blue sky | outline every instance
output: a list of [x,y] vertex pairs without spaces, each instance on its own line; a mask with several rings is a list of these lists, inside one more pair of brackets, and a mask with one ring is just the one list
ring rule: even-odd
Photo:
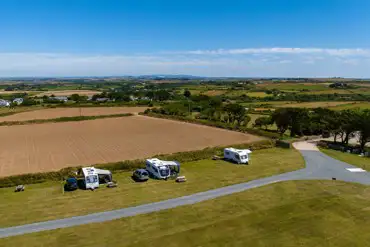
[[370,77],[370,14],[370,1],[362,0],[275,0],[213,1],[123,0],[2,0],[0,4],[0,76],[58,76],[168,74],[188,74],[208,76],[233,76],[328,77],[332,76],[355,77]]

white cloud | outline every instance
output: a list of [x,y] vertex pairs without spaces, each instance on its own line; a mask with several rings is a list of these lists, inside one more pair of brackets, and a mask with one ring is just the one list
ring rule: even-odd
[[370,56],[370,49],[334,49],[312,48],[286,48],[276,47],[274,48],[257,48],[235,49],[227,49],[205,50],[198,50],[179,52],[178,53],[198,55],[231,55],[252,54],[326,54],[334,56]]
[[370,77],[370,72],[368,68],[370,64],[370,49],[335,49],[313,48],[245,48],[247,49],[217,50],[206,50],[158,53],[134,55],[64,54],[50,53],[0,53],[0,77],[17,76],[84,76],[127,75],[156,74],[188,74],[210,76],[291,77],[320,77],[325,76],[330,77],[334,76],[351,77]]

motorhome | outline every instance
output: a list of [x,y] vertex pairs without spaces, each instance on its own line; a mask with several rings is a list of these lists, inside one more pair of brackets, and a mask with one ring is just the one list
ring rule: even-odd
[[179,174],[180,170],[180,165],[178,162],[174,161],[163,161],[156,158],[152,158],[154,159],[147,159],[146,162],[146,169],[154,178],[161,179],[167,179],[171,176],[177,174]]
[[250,153],[252,153],[252,151],[248,149],[242,149],[244,150],[232,148],[225,148],[224,151],[224,159],[227,160],[234,162],[238,164],[249,164],[250,158]]
[[84,176],[85,188],[88,189],[95,189],[99,187],[99,184],[103,183],[107,183],[112,181],[112,174],[109,170],[105,170],[99,169],[92,167],[85,167],[81,169],[82,175]]

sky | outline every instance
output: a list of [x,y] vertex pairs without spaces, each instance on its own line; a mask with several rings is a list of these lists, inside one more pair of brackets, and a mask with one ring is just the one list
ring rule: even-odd
[[47,76],[108,76],[162,74],[182,74],[204,76],[259,77],[344,77],[370,78],[370,1],[366,0],[221,0],[204,0],[71,0],[0,0],[0,77]]

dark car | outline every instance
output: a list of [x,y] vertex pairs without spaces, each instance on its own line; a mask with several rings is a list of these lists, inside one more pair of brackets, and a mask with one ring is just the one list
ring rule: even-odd
[[143,169],[137,169],[133,174],[132,178],[134,178],[132,179],[138,182],[144,182],[148,180],[149,178],[149,174],[147,170]]
[[67,191],[73,191],[77,189],[78,189],[78,182],[76,178],[68,178],[66,181],[66,182],[64,186],[64,190]]

